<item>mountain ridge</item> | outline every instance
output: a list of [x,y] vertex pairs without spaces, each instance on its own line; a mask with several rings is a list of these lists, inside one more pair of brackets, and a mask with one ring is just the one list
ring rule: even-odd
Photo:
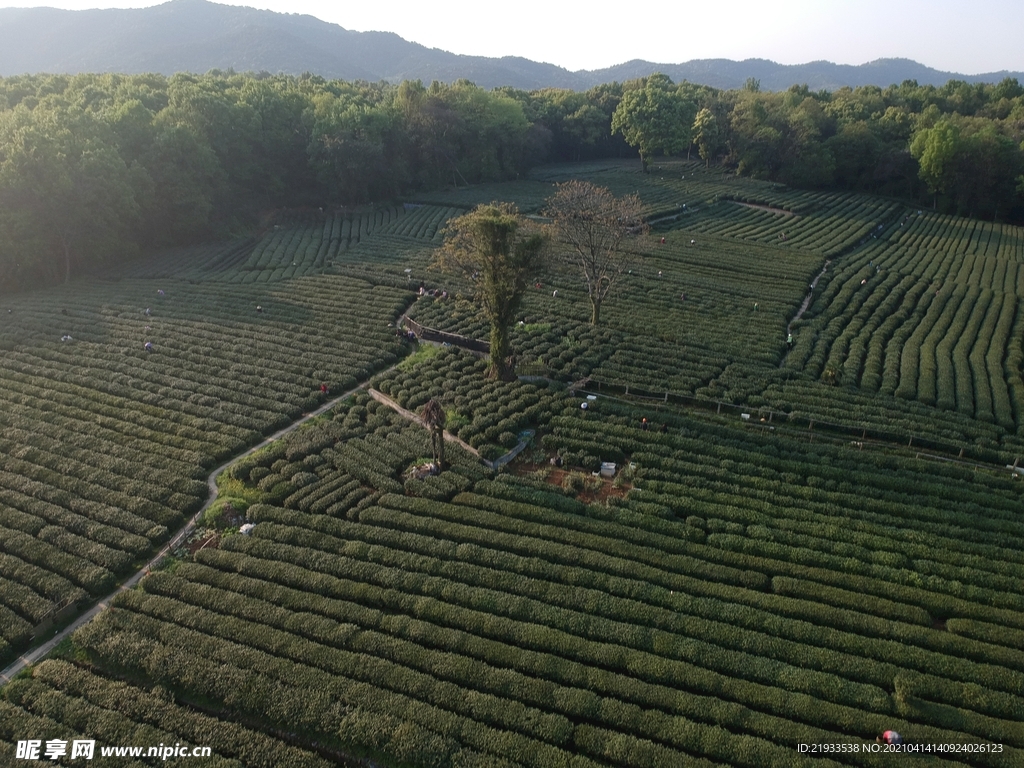
[[971,83],[996,82],[1011,76],[1024,81],[1024,73],[1005,71],[972,75],[943,72],[908,59],[880,59],[860,65],[845,65],[822,61],[787,66],[764,59],[698,59],[676,64],[634,60],[601,69],[576,71],[516,56],[493,58],[458,54],[409,42],[392,32],[355,32],[306,14],[287,14],[196,0],[173,0],[150,8],[67,11],[50,8],[0,8],[0,76],[41,73],[144,73],[205,72],[211,69],[296,74],[309,72],[331,79],[399,82],[404,79],[453,81],[464,77],[486,88],[509,86],[528,90],[549,87],[584,90],[602,83],[632,79],[660,72],[673,78],[725,89],[739,88],[749,79],[759,80],[762,90],[779,91],[798,83],[819,91],[866,85],[886,86],[913,79],[922,85],[941,85],[953,78]]

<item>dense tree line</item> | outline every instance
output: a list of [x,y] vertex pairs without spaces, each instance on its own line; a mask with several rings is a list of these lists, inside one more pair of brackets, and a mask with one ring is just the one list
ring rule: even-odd
[[83,268],[92,268],[145,247],[182,243],[251,228],[260,212],[279,207],[357,204],[442,185],[514,178],[547,154],[543,131],[528,120],[521,104],[503,93],[488,92],[462,80],[451,85],[406,82],[399,85],[329,82],[317,77],[276,77],[212,73],[201,76],[118,75],[30,76],[0,80],[0,285],[9,288],[65,279]]
[[663,76],[658,75],[623,86],[623,98],[612,116],[611,128],[640,150],[644,170],[655,153],[675,154],[696,147],[705,161],[721,161],[739,173],[800,187],[859,190],[926,202],[948,213],[1022,223],[1024,214],[1024,88],[1013,78],[995,85],[971,84],[954,80],[941,87],[921,86],[912,80],[883,89],[875,86],[812,93],[806,86],[793,86],[786,92],[762,93],[754,80],[738,91],[723,91],[673,83]]
[[761,93],[755,81],[737,91],[720,91],[655,75],[641,80],[601,85],[583,93],[556,89],[486,91],[469,83],[349,83],[312,76],[242,75],[215,71],[205,75],[135,75],[25,76],[0,79],[0,285],[4,290],[63,279],[146,248],[251,230],[261,212],[283,207],[353,204],[392,198],[443,185],[516,178],[537,162],[631,156],[638,147],[644,169],[660,154],[698,155],[707,162],[720,162],[740,173],[802,187],[862,190],[917,200],[951,212],[1007,221],[1024,221],[1024,89],[1015,79],[988,86],[952,81],[940,88],[908,82],[888,88],[867,87],[815,93],[800,85],[780,93]]

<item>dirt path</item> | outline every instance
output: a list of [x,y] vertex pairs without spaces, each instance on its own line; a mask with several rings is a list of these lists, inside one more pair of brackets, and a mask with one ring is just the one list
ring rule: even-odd
[[[814,294],[813,292],[819,281],[826,273],[832,261],[827,259],[822,269],[809,286],[809,290],[796,314],[788,322],[786,331],[788,336],[792,331],[792,325],[800,319],[809,307]],[[790,350],[787,350],[780,362],[779,367],[783,367]]]
[[[209,492],[208,498],[202,507],[154,557],[141,569],[121,583],[116,589],[74,620],[69,626],[55,633],[53,637],[27,651],[0,673],[0,688],[28,666],[37,663],[72,633],[108,608],[116,596],[122,591],[133,588],[156,565],[191,534],[201,516],[217,498],[216,477],[230,466],[293,431],[310,420],[319,416],[352,395],[368,386],[367,381],[330,400],[286,427],[272,434],[261,442],[217,467],[209,475],[207,481]],[[381,372],[387,373],[397,367],[397,363]]]
[[808,308],[813,297],[813,291],[819,281],[825,274],[832,261],[827,259],[822,269],[809,286],[809,290],[796,314],[791,319],[787,326],[787,333],[791,332],[792,324],[800,319]]
[[[403,408],[394,400],[375,389],[369,389],[368,394],[374,399],[393,410],[406,419],[423,426],[423,421],[421,417],[413,412]],[[444,441],[455,443],[476,457],[481,458],[478,451],[467,443],[447,431],[443,431]]]
[[[482,458],[477,450],[464,441],[444,430],[443,435],[445,440],[459,445],[471,454],[475,456],[492,470],[509,462],[525,449],[528,444],[526,441],[521,441],[507,453],[492,462]],[[423,426],[423,419],[415,413],[401,407],[397,402],[375,389],[371,389],[367,391],[371,397],[395,411],[401,416]],[[534,432],[530,430],[531,437]]]

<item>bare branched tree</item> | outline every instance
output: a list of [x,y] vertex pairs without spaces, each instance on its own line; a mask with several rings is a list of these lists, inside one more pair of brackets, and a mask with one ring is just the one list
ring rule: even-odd
[[550,218],[558,239],[569,247],[560,250],[565,262],[580,273],[592,305],[591,325],[598,325],[601,306],[619,277],[638,264],[639,256],[630,241],[648,233],[648,228],[642,216],[642,203],[636,194],[617,198],[607,189],[585,181],[575,180],[556,185],[556,193],[547,200],[544,214]]

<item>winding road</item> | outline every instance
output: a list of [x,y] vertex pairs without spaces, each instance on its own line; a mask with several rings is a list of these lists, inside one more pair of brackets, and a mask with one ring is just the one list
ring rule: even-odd
[[[319,416],[355,393],[366,388],[370,383],[367,381],[328,401],[316,409],[271,435],[258,444],[235,456],[214,469],[209,475],[207,481],[209,492],[208,498],[201,508],[149,562],[134,574],[125,580],[112,592],[99,601],[62,630],[56,631],[53,637],[27,651],[0,673],[0,687],[5,685],[24,669],[38,662],[72,633],[108,608],[119,593],[132,588],[173,549],[188,538],[202,515],[216,500],[218,493],[216,478],[231,465],[290,433],[308,421]],[[385,374],[397,367],[397,363],[380,372]]]

